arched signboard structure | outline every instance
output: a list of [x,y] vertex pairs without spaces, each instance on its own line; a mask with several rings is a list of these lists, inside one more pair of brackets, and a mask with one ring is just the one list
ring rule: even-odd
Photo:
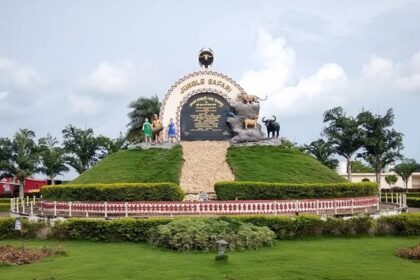
[[168,127],[171,118],[173,118],[177,133],[177,139],[184,140],[220,140],[229,139],[231,136],[225,121],[227,116],[229,105],[236,101],[239,95],[245,93],[241,86],[229,77],[220,73],[206,70],[192,73],[178,80],[168,91],[163,100],[160,112],[160,117],[164,128]]

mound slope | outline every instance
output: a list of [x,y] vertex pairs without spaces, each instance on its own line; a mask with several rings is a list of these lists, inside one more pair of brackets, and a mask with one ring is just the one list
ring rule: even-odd
[[177,146],[171,149],[160,149],[156,148],[145,150],[138,149],[126,150],[122,150],[108,156],[99,162],[90,169],[71,182],[84,184],[91,183],[114,183],[145,182],[170,182],[179,183],[180,176],[183,159],[182,158],[182,150],[181,146]]
[[298,150],[276,146],[252,146],[248,147],[229,147],[227,155],[227,161],[231,168],[235,176],[235,180],[240,181],[282,182],[287,183],[307,183],[324,182],[328,183],[337,182],[345,182],[346,180],[335,172],[322,164],[312,157],[303,153]]

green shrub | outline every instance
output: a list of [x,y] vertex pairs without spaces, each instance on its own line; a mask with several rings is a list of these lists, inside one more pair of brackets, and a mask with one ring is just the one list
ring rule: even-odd
[[420,208],[420,197],[408,197],[406,198],[407,206],[410,207]]
[[30,222],[25,219],[22,219],[22,232],[15,230],[15,218],[0,218],[0,240],[3,239],[20,238],[31,239],[36,238],[38,234],[45,226],[42,222]]
[[283,183],[249,182],[227,181],[215,183],[215,189],[218,199],[223,200],[233,200],[238,199],[242,200],[259,199],[294,199],[317,198],[329,198],[352,197],[369,196],[377,194],[377,187],[376,183],[362,182],[364,183],[305,183],[301,184]]
[[178,185],[174,183],[115,183],[110,184],[70,184],[42,187],[42,194],[44,199],[64,201],[179,201],[183,199],[184,193]]
[[155,228],[150,230],[149,235],[149,243],[156,246],[159,246],[178,251],[186,251],[195,250],[208,251],[217,249],[216,241],[220,239],[225,239],[228,243],[229,250],[243,250],[249,248],[256,249],[263,246],[273,246],[275,235],[267,226],[262,227],[247,223],[244,223],[235,219],[223,217],[221,218],[185,218],[175,220],[165,225],[160,225]]
[[0,202],[0,212],[8,212],[10,209],[10,203],[6,203]]
[[52,227],[49,238],[63,240],[67,239],[76,240],[103,241],[122,241],[139,242],[147,240],[149,230],[163,224],[169,223],[172,219],[162,218],[140,219],[121,219],[109,221],[93,219],[87,219],[75,218],[66,220],[65,222],[57,223]]
[[378,224],[376,228],[377,234],[382,235],[402,235],[406,236],[413,235],[420,235],[420,214],[416,213],[414,214],[404,214],[392,216],[388,216],[382,217],[378,220]]

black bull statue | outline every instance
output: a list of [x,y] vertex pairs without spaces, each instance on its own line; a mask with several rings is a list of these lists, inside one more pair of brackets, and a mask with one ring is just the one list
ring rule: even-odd
[[279,137],[280,125],[277,121],[276,123],[276,118],[273,114],[273,118],[275,119],[265,119],[265,117],[263,117],[262,121],[265,125],[267,129],[267,135],[269,139],[270,137],[270,131],[272,134],[273,139],[274,137],[278,138]]

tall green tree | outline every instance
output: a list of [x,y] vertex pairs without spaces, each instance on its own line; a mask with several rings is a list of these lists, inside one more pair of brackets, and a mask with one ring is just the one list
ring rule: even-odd
[[335,107],[325,112],[323,121],[329,125],[323,129],[323,133],[327,138],[327,139],[332,145],[337,154],[345,158],[347,163],[347,177],[351,182],[352,176],[352,172],[351,165],[353,156],[361,147],[363,143],[362,136],[362,132],[359,126],[357,119],[346,115],[342,107]]
[[413,172],[420,171],[420,164],[419,164],[413,159],[404,159],[402,162],[394,167],[393,170],[396,173],[403,179],[406,190],[407,192],[408,190],[408,181]]
[[116,152],[120,150],[121,149],[125,148],[126,136],[125,138],[121,132],[120,134],[117,138],[113,139],[103,136],[98,136],[98,139],[100,144],[104,149],[106,151],[106,155],[108,155]]
[[389,109],[384,116],[367,111],[362,112],[357,116],[363,132],[363,151],[361,155],[370,165],[374,170],[376,177],[376,181],[380,188],[381,174],[382,170],[388,165],[393,163],[402,157],[401,152],[403,148],[402,139],[403,134],[398,132],[392,128],[394,121],[394,115],[392,109]]
[[151,121],[155,113],[159,114],[161,103],[156,95],[155,97],[148,98],[142,97],[132,102],[127,106],[132,110],[127,114],[130,120],[127,125],[128,129],[127,136],[127,140],[132,143],[141,142],[144,138],[142,130],[142,126],[146,117]]
[[12,149],[12,155],[9,167],[9,171],[12,176],[18,178],[20,186],[19,187],[19,196],[22,197],[24,196],[24,182],[25,178],[31,176],[35,173],[39,171],[38,167],[39,159],[39,153],[38,148],[35,142],[35,134],[32,130],[24,129],[20,129],[13,137],[11,149]]
[[47,136],[39,139],[38,144],[40,155],[40,160],[41,164],[40,171],[48,176],[54,185],[56,175],[57,176],[60,175],[64,172],[70,171],[66,164],[66,156],[63,148],[59,147],[57,139],[49,134]]
[[334,169],[336,168],[338,164],[338,160],[331,157],[334,155],[335,151],[331,143],[327,142],[326,141],[322,139],[318,139],[318,140],[311,142],[309,145],[305,144],[303,148],[304,151],[314,157],[323,164],[330,168],[330,169]]
[[94,136],[94,130],[90,128],[84,130],[71,125],[67,125],[62,132],[64,141],[63,142],[64,150],[67,154],[66,161],[71,166],[80,174],[87,170],[92,166],[100,159],[104,157],[107,153],[104,147],[103,138]]
[[13,168],[12,169],[13,165],[12,161],[13,151],[12,142],[10,139],[6,138],[0,138],[0,179],[12,176],[11,172]]

